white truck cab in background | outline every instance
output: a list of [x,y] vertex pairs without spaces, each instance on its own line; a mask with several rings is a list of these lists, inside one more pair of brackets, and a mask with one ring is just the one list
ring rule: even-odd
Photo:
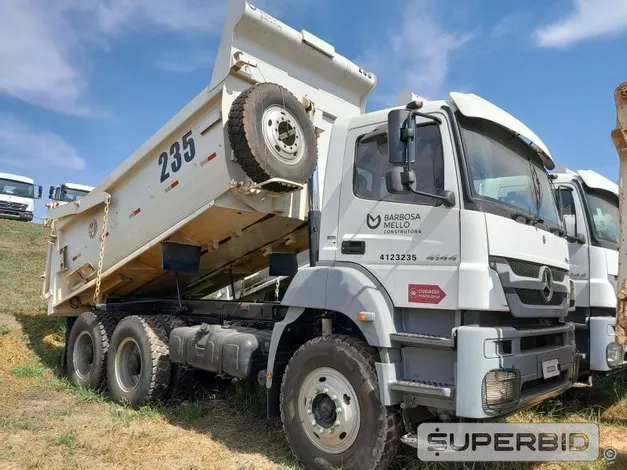
[[569,245],[570,275],[575,284],[575,306],[567,318],[576,325],[576,339],[578,351],[581,355],[580,375],[586,378],[592,373],[607,373],[619,371],[627,367],[623,346],[615,344],[616,283],[618,272],[619,222],[618,184],[591,170],[567,171],[553,174],[557,197],[565,224]]
[[50,186],[49,191],[49,199],[63,203],[77,201],[85,196],[95,188],[89,186],[72,183],[64,183],[56,186]]
[[0,172],[0,218],[27,221],[32,221],[34,212],[34,200],[42,197],[42,187],[35,184],[32,178],[19,175]]

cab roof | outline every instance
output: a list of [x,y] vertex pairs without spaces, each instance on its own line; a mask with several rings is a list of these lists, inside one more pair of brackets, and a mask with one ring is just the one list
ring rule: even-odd
[[72,190],[89,192],[93,190],[95,188],[91,186],[90,186],[72,183],[64,183],[63,185],[67,188]]
[[574,179],[578,179],[586,186],[590,188],[606,191],[618,196],[619,192],[619,189],[617,184],[609,179],[592,170],[583,170],[573,171],[567,168],[565,169],[562,167],[560,172],[555,173],[558,182],[570,181]]
[[31,178],[19,175],[7,173],[0,172],[0,179],[6,179],[14,181],[32,184],[34,184],[34,180]]

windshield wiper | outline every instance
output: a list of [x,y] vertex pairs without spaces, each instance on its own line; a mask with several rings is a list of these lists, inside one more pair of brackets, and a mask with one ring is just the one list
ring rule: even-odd
[[525,224],[529,224],[533,222],[535,219],[529,215],[519,212],[513,212],[510,214],[511,218],[517,221],[520,219],[523,219]]

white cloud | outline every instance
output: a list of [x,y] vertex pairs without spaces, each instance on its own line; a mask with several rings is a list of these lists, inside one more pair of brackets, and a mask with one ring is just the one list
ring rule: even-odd
[[69,114],[88,115],[101,113],[96,106],[90,104],[88,78],[83,66],[90,50],[95,47],[103,47],[116,37],[127,32],[152,27],[152,32],[219,34],[225,2],[197,0],[57,0],[1,0],[0,5],[0,94],[7,95],[47,109]]
[[30,169],[39,169],[43,167],[72,170],[82,170],[86,168],[85,162],[75,149],[56,134],[35,129],[7,115],[0,115],[0,162]]
[[0,4],[0,92],[7,95],[50,109],[75,114],[85,114],[91,112],[83,100],[86,88],[84,77],[72,64],[70,51],[77,43],[71,29],[61,16],[52,12],[47,8],[41,8],[39,3],[28,0],[3,0]]
[[[471,39],[472,35],[448,31],[437,22],[426,1],[408,1],[401,17],[402,21],[399,26],[389,30],[378,46],[365,52],[357,59],[357,63],[377,74],[381,88],[391,92],[379,97],[389,101],[392,95],[404,87],[422,96],[436,98],[442,93],[448,74],[451,54],[463,46]],[[386,102],[385,105],[390,106],[393,102]]]
[[210,69],[213,63],[213,60],[216,53],[215,49],[199,48],[198,49],[188,53],[180,54],[167,54],[157,62],[157,67],[162,70],[168,72],[183,74],[203,69]]
[[537,44],[543,47],[549,47],[564,48],[581,41],[592,38],[617,34],[627,31],[627,0],[574,0],[574,9],[565,16],[551,24],[539,28],[534,31],[534,37]]

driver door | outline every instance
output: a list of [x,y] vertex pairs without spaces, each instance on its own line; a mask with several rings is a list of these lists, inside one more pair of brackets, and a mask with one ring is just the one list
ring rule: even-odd
[[373,142],[366,144],[359,141],[362,137],[384,122],[350,130],[344,161],[338,232],[339,249],[336,256],[337,261],[358,264],[375,276],[389,294],[397,307],[422,307],[442,309],[456,309],[458,304],[458,268],[460,261],[460,220],[456,168],[450,132],[445,116],[439,114],[441,125],[421,117],[416,132],[416,160],[412,167],[416,173],[416,190],[434,193],[445,189],[455,192],[456,202],[453,207],[446,207],[435,199],[413,194],[389,194],[385,184],[385,174],[390,167],[386,146]]

